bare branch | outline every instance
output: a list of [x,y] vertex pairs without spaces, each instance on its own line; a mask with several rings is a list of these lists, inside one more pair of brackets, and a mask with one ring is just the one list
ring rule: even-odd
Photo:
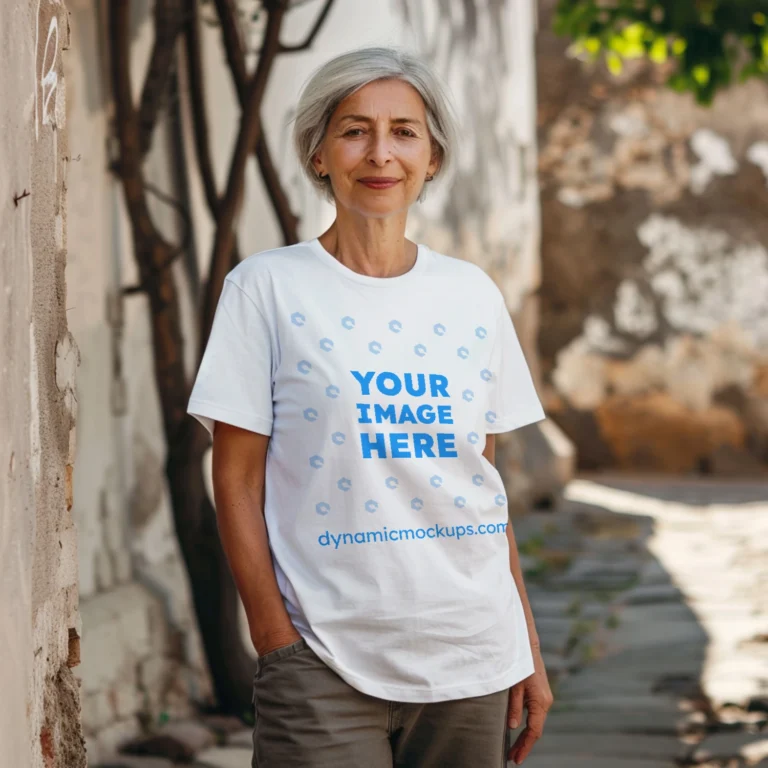
[[247,84],[247,75],[244,48],[237,21],[237,8],[234,0],[214,0],[215,5],[221,27],[224,47],[228,64],[231,72],[242,108],[245,98],[245,92]]
[[[285,244],[298,243],[298,218],[293,212],[277,171],[261,124],[256,149],[256,155],[264,184],[280,226]],[[236,21],[236,11],[233,0],[215,0],[231,74],[241,107],[245,106],[247,79],[244,50]]]
[[168,89],[169,77],[174,60],[175,42],[183,26],[184,16],[180,0],[156,0],[154,16],[155,39],[141,95],[139,113],[140,143],[142,155],[146,155],[149,150],[155,125]]
[[121,180],[132,231],[135,256],[139,270],[139,282],[146,290],[151,310],[153,362],[166,438],[171,443],[186,418],[186,405],[189,389],[183,358],[183,340],[178,296],[173,276],[167,268],[180,250],[167,243],[152,221],[146,197],[147,188],[143,178],[140,130],[137,112],[132,101],[130,73],[130,0],[112,0],[108,5],[108,30],[112,46],[110,64],[115,113],[113,129],[118,139],[119,155],[117,170]]
[[231,251],[235,240],[234,227],[243,199],[246,163],[261,135],[260,109],[269,75],[280,47],[279,36],[286,9],[285,5],[271,0],[268,5],[265,0],[265,6],[269,9],[262,53],[255,72],[249,82],[239,130],[229,172],[226,189],[220,207],[209,274],[204,297],[202,323],[200,337],[200,356],[204,350],[211,327],[216,306],[231,259]]
[[205,97],[200,35],[200,21],[197,6],[197,0],[187,0],[189,9],[185,34],[185,47],[189,94],[192,116],[192,122],[195,150],[199,166],[207,203],[212,214],[215,218],[221,202],[216,187],[210,148],[208,124],[205,108]]
[[[175,250],[175,254],[168,261],[173,261],[178,253],[186,250],[190,242],[192,229],[189,212],[182,203],[146,180],[144,183],[145,189],[159,200],[175,210],[183,222],[184,232],[182,243]],[[161,265],[160,269],[166,268]]]
[[293,53],[303,51],[307,49],[311,46],[320,30],[333,4],[334,0],[325,0],[325,3],[317,18],[315,23],[308,35],[302,43],[295,45],[288,46],[280,45],[280,53]]

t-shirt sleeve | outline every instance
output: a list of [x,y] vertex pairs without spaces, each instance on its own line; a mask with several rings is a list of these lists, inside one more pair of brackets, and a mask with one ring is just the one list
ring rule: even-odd
[[250,298],[233,282],[226,279],[217,307],[211,331],[192,391],[187,411],[201,422],[212,436],[216,420],[265,435],[271,435],[273,418],[272,401],[272,388],[273,356],[269,326],[262,312]]
[[502,300],[499,312],[492,361],[492,376],[489,402],[493,420],[486,424],[486,433],[500,433],[510,431],[546,418],[544,411],[533,383],[529,367],[525,358],[515,329],[509,313]]

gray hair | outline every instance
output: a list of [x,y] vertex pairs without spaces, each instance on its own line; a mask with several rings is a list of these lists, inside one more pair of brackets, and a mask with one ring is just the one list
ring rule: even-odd
[[[438,150],[439,166],[435,176],[442,175],[452,164],[456,150],[458,131],[458,122],[447,90],[430,67],[416,55],[396,48],[386,47],[367,47],[336,56],[316,70],[302,90],[298,103],[294,123],[293,142],[301,167],[311,182],[329,200],[334,200],[329,177],[319,178],[312,161],[323,141],[332,113],[344,99],[371,82],[387,79],[399,79],[409,84],[420,94],[425,106],[427,125],[431,140]],[[426,182],[419,196],[420,201],[424,199],[426,192]]]

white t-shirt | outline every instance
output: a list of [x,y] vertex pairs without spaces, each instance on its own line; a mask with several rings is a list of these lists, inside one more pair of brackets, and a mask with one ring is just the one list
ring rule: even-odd
[[504,300],[497,286],[477,265],[418,246],[417,262],[408,273],[387,279],[362,275],[341,264],[315,240],[251,255],[228,274],[188,409],[211,432],[216,420],[271,436],[266,463],[265,516],[279,587],[292,621],[313,651],[355,689],[391,701],[429,702],[477,696],[505,689],[534,672],[524,612],[509,565],[507,500],[500,474],[482,454],[486,434],[508,431],[545,418]]

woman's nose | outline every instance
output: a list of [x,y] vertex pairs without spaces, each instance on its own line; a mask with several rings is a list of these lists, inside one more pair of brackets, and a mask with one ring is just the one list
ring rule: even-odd
[[386,133],[375,132],[372,136],[368,154],[368,161],[378,166],[382,166],[391,159],[392,150],[391,141],[391,137]]

